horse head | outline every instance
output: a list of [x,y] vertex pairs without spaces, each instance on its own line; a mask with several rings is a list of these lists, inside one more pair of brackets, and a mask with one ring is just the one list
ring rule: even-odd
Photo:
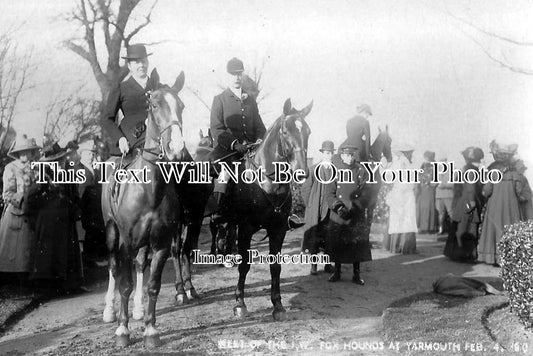
[[382,131],[380,127],[378,127],[379,133],[371,147],[372,155],[373,159],[380,161],[382,154],[386,158],[388,163],[392,162],[392,155],[391,146],[392,140],[389,134],[388,125],[386,125],[385,131]]
[[170,161],[182,159],[184,155],[185,142],[183,136],[183,126],[182,113],[185,106],[177,94],[183,89],[185,77],[183,71],[180,73],[172,87],[165,85],[159,84],[159,76],[155,68],[150,75],[150,80],[151,88],[157,88],[149,93],[150,114],[147,121],[146,141],[145,146],[149,146],[154,143],[158,145],[160,157],[164,157]]
[[310,113],[313,105],[313,101],[300,111],[292,107],[291,99],[287,99],[284,104],[283,113],[280,119],[280,145],[281,151],[279,153],[286,161],[290,163],[292,170],[301,169],[307,172],[307,155],[308,141],[311,131],[305,120],[306,116]]

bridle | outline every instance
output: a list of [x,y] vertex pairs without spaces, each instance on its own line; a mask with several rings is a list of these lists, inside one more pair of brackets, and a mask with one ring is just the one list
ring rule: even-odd
[[[156,165],[156,162],[165,158],[166,151],[164,147],[163,138],[163,134],[169,129],[174,126],[178,126],[181,133],[182,131],[182,123],[177,120],[172,120],[165,126],[159,130],[159,137],[149,136],[152,140],[158,143],[158,146],[148,148],[144,147],[138,149],[143,153],[145,152],[157,157],[155,161],[150,160],[143,156],[145,160],[153,165]],[[149,103],[149,107],[148,111],[149,119],[154,125],[158,126],[155,120],[153,109],[155,106],[152,101],[152,96],[150,92],[148,92],[147,95]]]

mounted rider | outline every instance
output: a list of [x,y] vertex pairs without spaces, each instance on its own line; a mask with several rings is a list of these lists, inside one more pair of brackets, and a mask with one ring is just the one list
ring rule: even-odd
[[[210,156],[214,161],[219,160],[228,163],[234,162],[241,159],[248,150],[251,144],[263,139],[266,129],[258,111],[258,107],[254,97],[242,89],[244,66],[242,61],[236,58],[231,58],[227,64],[227,71],[228,87],[220,94],[214,97],[211,108],[210,127],[214,142],[214,149]],[[227,182],[229,178],[223,170],[224,177],[218,172],[218,178],[215,182],[214,193],[219,209],[228,185],[218,181],[223,178]],[[221,219],[220,210],[214,219]]]
[[347,125],[347,135],[350,140],[356,147],[360,162],[370,161],[371,157],[371,153],[370,149],[371,141],[370,128],[368,120],[369,116],[372,116],[372,112],[370,106],[366,104],[362,104],[357,107],[358,115],[348,120]]
[[[110,154],[114,156],[125,155],[133,148],[141,148],[144,143],[145,137],[146,125],[145,120],[147,119],[149,108],[149,101],[148,92],[157,89],[152,87],[153,85],[149,79],[148,72],[149,63],[148,58],[152,53],[147,53],[146,46],[139,44],[136,44],[128,46],[125,58],[129,71],[129,78],[120,83],[110,93],[108,97],[107,104],[101,123],[103,127],[110,137],[111,141]],[[116,120],[119,109],[125,117],[120,121]]]

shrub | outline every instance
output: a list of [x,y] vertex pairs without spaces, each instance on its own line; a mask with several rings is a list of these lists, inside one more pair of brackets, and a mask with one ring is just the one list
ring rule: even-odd
[[503,281],[504,287],[508,294],[511,311],[515,313],[526,327],[533,327],[533,221],[531,221],[517,223],[512,225],[506,226],[501,240],[498,246],[501,258],[501,274]]

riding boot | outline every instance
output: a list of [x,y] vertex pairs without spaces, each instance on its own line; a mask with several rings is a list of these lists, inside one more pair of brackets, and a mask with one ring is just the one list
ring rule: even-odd
[[213,194],[215,198],[217,204],[217,208],[215,212],[212,217],[213,221],[218,224],[218,223],[222,222],[223,216],[223,206],[222,206],[225,194],[221,192],[215,191]]
[[297,216],[293,214],[294,215],[289,216],[287,221],[289,230],[291,230],[299,228],[305,225],[305,222],[304,222]]
[[341,266],[343,266],[339,263],[335,263],[335,270],[333,274],[329,277],[328,281],[331,282],[336,282],[340,280],[341,274]]
[[353,274],[352,280],[353,282],[359,285],[363,285],[365,284],[364,280],[360,277],[360,266],[359,262],[353,264],[353,270],[354,276]]
[[317,275],[318,271],[317,273],[317,264],[311,264],[310,276],[311,275]]

